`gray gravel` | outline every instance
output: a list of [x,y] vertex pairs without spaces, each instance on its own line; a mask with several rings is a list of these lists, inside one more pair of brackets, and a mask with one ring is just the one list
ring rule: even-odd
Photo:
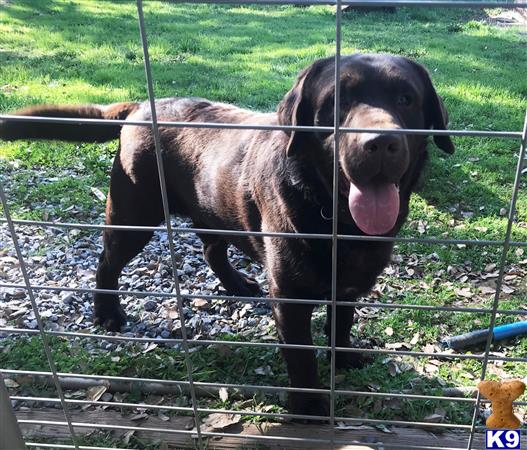
[[[211,338],[221,333],[226,334],[247,333],[268,334],[273,322],[270,313],[270,307],[266,302],[245,303],[216,299],[215,294],[226,295],[219,281],[203,260],[201,240],[192,234],[177,235],[175,246],[179,266],[178,273],[183,294],[196,294],[204,297],[185,301],[185,324],[190,336],[195,339]],[[32,283],[38,285],[93,288],[98,256],[103,247],[100,232],[24,226],[17,226],[17,232]],[[129,322],[122,332],[131,337],[173,338],[181,336],[181,325],[177,311],[176,297],[162,298],[151,295],[143,297],[121,296],[121,301],[129,317]],[[170,257],[166,233],[157,232],[141,254],[131,261],[121,274],[120,289],[169,293],[174,292],[174,287]],[[102,329],[92,325],[92,305],[90,293],[35,291],[41,315],[47,329],[55,331],[82,331],[93,333],[104,333]],[[37,323],[25,290],[13,288],[0,288],[0,326],[37,329]],[[0,224],[0,282],[23,284],[19,263],[6,224]],[[235,266],[259,281],[262,287],[266,288],[264,270],[232,247],[229,251],[230,259]],[[192,224],[183,219],[174,219],[173,226],[188,227]],[[110,350],[117,344],[101,341],[100,346]]]

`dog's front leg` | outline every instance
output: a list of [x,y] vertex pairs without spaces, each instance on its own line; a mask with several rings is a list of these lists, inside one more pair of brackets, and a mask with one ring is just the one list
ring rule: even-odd
[[[311,317],[314,306],[286,303],[273,304],[273,312],[279,337],[282,343],[312,345],[311,324]],[[319,388],[317,369],[317,364],[314,351],[309,349],[293,349],[283,348],[282,353],[286,363],[290,381],[291,387],[314,388]],[[329,399],[327,395],[316,393],[292,392],[288,395],[290,412],[296,414],[325,416],[329,415]],[[271,288],[271,296],[276,297],[281,297],[280,292]]]
[[[354,307],[350,306],[337,304],[335,321],[336,325],[335,340],[336,347],[345,348],[351,347],[350,337],[354,314]],[[335,354],[335,365],[337,369],[342,369],[361,368],[370,360],[355,352],[346,352],[337,350]],[[327,307],[327,316],[325,326],[325,333],[327,337],[328,346],[331,346],[331,327],[333,307],[329,304]],[[331,358],[331,352],[328,350],[328,358]]]

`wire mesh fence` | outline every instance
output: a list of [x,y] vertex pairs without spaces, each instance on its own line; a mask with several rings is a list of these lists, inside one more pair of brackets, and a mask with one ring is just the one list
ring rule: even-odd
[[[21,122],[94,124],[106,126],[118,125],[134,125],[151,129],[154,140],[165,226],[154,227],[92,224],[12,219],[4,188],[0,184],[0,196],[5,218],[1,220],[8,228],[20,266],[21,283],[0,283],[0,288],[25,289],[37,322],[37,329],[1,327],[0,333],[33,335],[40,336],[50,371],[37,371],[0,369],[4,376],[24,375],[42,379],[51,379],[56,389],[57,397],[11,395],[11,400],[60,404],[64,413],[64,421],[21,419],[18,424],[38,424],[42,426],[67,426],[73,445],[26,442],[26,447],[92,449],[105,449],[79,445],[78,431],[85,428],[101,430],[145,431],[185,435],[194,438],[197,448],[206,448],[208,439],[215,437],[242,438],[264,443],[278,443],[286,447],[304,443],[316,444],[321,448],[338,448],[349,443],[360,444],[353,436],[343,439],[337,432],[337,423],[386,425],[428,428],[438,430],[464,430],[468,432],[467,442],[461,442],[458,448],[474,449],[474,434],[484,427],[477,425],[482,399],[478,392],[475,398],[440,395],[364,391],[336,388],[335,352],[434,358],[444,361],[453,359],[478,361],[482,367],[477,379],[485,379],[490,361],[527,363],[527,358],[497,355],[490,352],[497,315],[526,315],[526,309],[499,308],[508,252],[513,247],[527,247],[527,242],[513,240],[513,227],[516,215],[516,206],[527,149],[527,112],[523,131],[428,130],[410,129],[345,128],[340,125],[340,100],[334,103],[334,122],[332,126],[298,126],[193,122],[173,122],[157,121],[156,100],[142,0],[137,0],[137,12],[148,96],[152,117],[148,121],[78,119],[0,115],[0,120]],[[224,340],[193,340],[186,331],[184,303],[205,295],[182,293],[178,272],[178,260],[174,242],[182,233],[189,234],[326,240],[331,242],[331,295],[329,299],[270,298],[213,295],[223,300],[241,302],[292,303],[337,306],[337,243],[341,240],[351,240],[377,242],[383,241],[435,245],[463,245],[500,247],[501,252],[497,268],[496,288],[491,307],[437,306],[432,305],[338,301],[339,306],[378,308],[382,310],[411,310],[456,313],[488,314],[490,318],[490,330],[483,350],[480,354],[342,347],[336,345],[336,313],[331,316],[331,334],[329,345],[308,345],[262,342],[236,342]],[[504,236],[500,240],[362,236],[341,235],[338,231],[339,142],[342,134],[351,133],[387,133],[435,136],[442,135],[512,139],[518,141],[519,151]],[[333,175],[332,198],[332,228],[330,234],[296,233],[281,233],[265,231],[240,231],[174,226],[171,221],[160,133],[161,127],[274,130],[333,133],[335,148],[332,170]],[[176,299],[182,337],[161,339],[164,344],[179,345],[184,355],[187,375],[185,380],[107,376],[58,372],[48,339],[58,336],[71,340],[79,338],[119,342],[161,343],[159,338],[139,337],[46,330],[37,302],[37,293],[42,291],[116,294]],[[102,230],[159,231],[167,234],[174,287],[172,292],[78,288],[34,284],[31,280],[15,227],[23,226]],[[191,353],[193,348],[210,345],[278,349],[307,349],[331,353],[329,388],[323,389],[194,381]],[[209,413],[240,414],[238,410],[199,407],[198,393],[203,389],[237,389],[250,392],[295,392],[324,394],[330,398],[329,416],[320,416],[243,410],[242,415],[273,418],[330,422],[330,433],[319,439],[289,436],[253,435],[206,431],[202,430],[201,417]],[[456,402],[472,405],[472,419],[468,424],[423,422],[408,420],[391,420],[339,416],[336,412],[337,396],[356,397],[399,398],[443,402]],[[111,402],[65,398],[64,389],[70,379],[92,382],[143,384],[153,383],[187,392],[190,398],[191,407],[146,404],[139,402]],[[430,1],[322,1],[284,0],[245,1],[198,0],[194,3],[287,5],[335,5],[335,98],[340,99],[340,79],[342,6],[396,6],[430,8],[456,7],[463,8],[527,8],[525,3]],[[196,429],[186,430],[100,423],[92,422],[88,411],[82,422],[75,421],[71,414],[71,407],[87,405],[143,408],[147,410],[164,410],[192,415]],[[404,444],[404,437],[400,444],[383,443],[382,447],[429,449],[446,448],[427,443],[420,445]],[[375,445],[370,442],[361,442],[365,445]],[[527,402],[516,402],[526,406]]]

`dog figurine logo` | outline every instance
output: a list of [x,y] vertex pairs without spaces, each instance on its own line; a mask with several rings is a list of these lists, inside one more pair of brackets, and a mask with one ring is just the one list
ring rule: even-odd
[[514,415],[512,402],[523,394],[526,386],[521,380],[514,380],[501,382],[486,380],[478,384],[479,393],[491,401],[492,414],[486,420],[486,450],[504,449],[519,450],[521,447],[521,436],[519,428],[521,421]]
[[486,426],[490,429],[505,429],[516,430],[522,422],[514,415],[512,402],[523,394],[526,386],[521,380],[514,380],[501,382],[487,380],[479,382],[478,386],[479,392],[486,398],[491,401],[492,413],[486,420]]

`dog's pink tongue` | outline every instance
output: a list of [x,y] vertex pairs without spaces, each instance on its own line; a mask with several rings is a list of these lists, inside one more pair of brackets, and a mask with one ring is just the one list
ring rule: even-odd
[[349,207],[352,217],[359,228],[365,233],[369,235],[382,235],[388,233],[395,225],[399,212],[399,195],[397,187],[393,183],[389,183],[378,185],[373,185],[357,186],[351,182],[349,196]]

